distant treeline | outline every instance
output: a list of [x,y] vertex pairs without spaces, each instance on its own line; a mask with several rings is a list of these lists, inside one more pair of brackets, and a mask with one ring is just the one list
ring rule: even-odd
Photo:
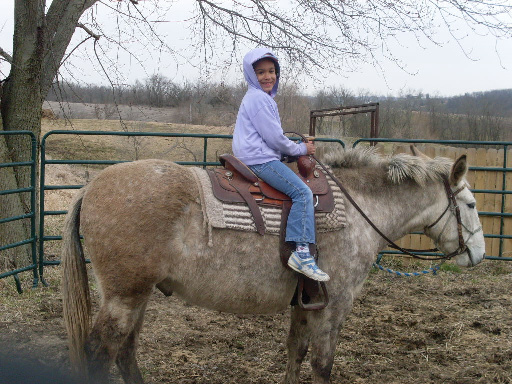
[[[309,125],[309,110],[330,108],[376,102],[380,104],[379,124],[381,137],[469,140],[512,140],[512,89],[480,92],[451,97],[442,97],[419,93],[396,96],[378,96],[367,93],[356,94],[341,87],[333,87],[319,92],[313,96],[304,95],[297,84],[281,83],[277,100],[283,125],[288,130],[307,133]],[[161,108],[175,108],[180,112],[176,114],[177,123],[217,125],[232,125],[235,121],[238,108],[246,90],[246,84],[231,85],[200,82],[193,83],[187,82],[179,84],[161,75],[154,75],[142,81],[136,81],[134,85],[112,87],[108,86],[69,84],[60,84],[54,87],[46,99],[54,101],[110,105],[117,104],[147,106]],[[338,137],[367,137],[369,133],[369,115],[352,115],[354,116],[325,118],[317,124],[318,133]]]

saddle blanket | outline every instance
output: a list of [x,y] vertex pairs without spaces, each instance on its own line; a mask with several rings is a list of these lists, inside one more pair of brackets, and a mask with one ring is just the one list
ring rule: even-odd
[[[226,203],[219,200],[213,195],[211,182],[206,170],[195,167],[191,167],[200,191],[204,217],[208,227],[229,229],[258,232],[257,231],[253,218],[248,206],[241,203]],[[315,213],[317,232],[327,232],[339,230],[346,226],[346,220],[344,200],[342,191],[330,177],[326,175],[328,182],[332,189],[334,198],[334,208],[332,212],[324,213]],[[281,217],[282,208],[278,207],[259,206],[265,225],[265,234],[279,235],[280,231]],[[325,173],[318,165],[319,170]]]

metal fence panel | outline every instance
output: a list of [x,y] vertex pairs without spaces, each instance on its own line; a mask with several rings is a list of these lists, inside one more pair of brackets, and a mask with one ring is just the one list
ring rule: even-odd
[[[40,210],[39,223],[39,248],[36,233],[36,174],[37,140],[31,131],[0,131],[0,135],[22,135],[31,141],[31,157],[25,161],[16,163],[12,162],[0,163],[0,168],[15,167],[31,167],[31,180],[29,185],[12,190],[0,190],[0,196],[11,194],[30,193],[30,210],[11,217],[0,218],[0,225],[19,220],[30,220],[31,233],[29,237],[13,243],[0,242],[0,253],[5,250],[30,245],[31,264],[0,273],[0,278],[13,277],[20,293],[21,285],[18,274],[32,270],[34,288],[40,280],[44,282],[43,274],[45,266],[59,264],[60,260],[48,260],[45,256],[45,242],[60,240],[61,236],[48,234],[45,229],[46,219],[53,216],[61,216],[67,213],[66,209],[46,210],[45,192],[54,191],[75,190],[81,188],[84,184],[66,185],[46,185],[46,170],[48,166],[62,164],[72,165],[105,166],[123,161],[133,161],[129,159],[122,160],[60,159],[47,159],[46,145],[49,138],[62,135],[93,136],[149,137],[183,139],[188,138],[202,141],[203,148],[200,160],[186,161],[176,161],[180,164],[200,166],[219,166],[218,158],[213,159],[208,147],[210,141],[214,139],[231,140],[231,135],[144,132],[57,131],[51,131],[44,136],[41,142],[41,153],[39,199]],[[405,148],[399,149],[399,145],[415,143],[417,145],[438,144],[444,147],[429,148],[432,156],[437,155],[452,157],[465,153],[471,165],[468,179],[480,207],[485,236],[490,247],[488,259],[512,261],[512,245],[512,202],[510,186],[512,182],[512,157],[510,151],[512,142],[479,142],[450,140],[446,141],[367,138],[358,140],[352,145],[355,147],[363,143],[392,143],[396,146],[395,151],[405,151]],[[426,244],[421,234],[414,234],[409,238],[402,241],[402,246]],[[345,146],[339,139],[320,138],[316,141],[331,142]],[[473,148],[457,148],[452,145],[470,145]]]
[[[89,158],[71,159],[48,159],[48,145],[53,138],[72,135],[76,137],[91,137],[95,136],[102,137],[151,138],[182,140],[188,139],[202,142],[202,150],[198,158],[191,161],[186,160],[174,161],[179,164],[184,165],[207,167],[212,166],[219,166],[217,148],[213,148],[212,141],[217,139],[224,140],[230,140],[226,144],[230,152],[232,135],[209,134],[173,133],[151,132],[113,132],[56,130],[48,132],[41,141],[40,188],[39,248],[39,268],[40,278],[44,283],[44,267],[61,264],[58,256],[50,259],[48,250],[44,245],[51,242],[58,242],[63,238],[59,235],[48,233],[48,220],[52,218],[58,219],[67,213],[67,206],[51,210],[47,208],[47,199],[46,192],[73,190],[80,189],[84,184],[52,185],[46,185],[46,174],[49,167],[56,165],[99,167],[106,166],[126,161],[131,161],[134,159],[99,159],[93,160]],[[333,143],[343,147],[346,145],[339,139],[319,138],[318,142]],[[300,139],[292,137],[290,139]]]
[[0,190],[0,197],[15,194],[30,193],[30,206],[28,212],[19,212],[13,216],[0,218],[0,225],[6,225],[13,222],[23,220],[30,220],[30,230],[29,237],[15,242],[8,243],[6,239],[0,239],[0,259],[2,256],[2,252],[11,249],[18,249],[29,244],[30,248],[31,264],[23,266],[18,266],[14,269],[0,273],[0,279],[13,276],[18,292],[22,293],[21,283],[18,274],[27,271],[32,271],[33,275],[33,287],[37,286],[38,282],[36,246],[37,242],[36,231],[36,170],[37,142],[34,134],[29,131],[0,131],[2,138],[9,136],[21,136],[31,141],[31,151],[30,158],[25,161],[19,162],[6,161],[0,164],[0,168],[29,167],[31,172],[30,185],[18,186],[18,188],[6,190]]
[[[61,262],[57,256],[50,260],[44,244],[61,240],[61,236],[49,233],[46,225],[48,220],[53,217],[57,218],[67,214],[66,207],[62,207],[58,209],[46,209],[47,203],[44,192],[74,190],[81,188],[84,184],[46,185],[46,172],[48,168],[54,165],[101,167],[124,161],[131,161],[134,159],[119,159],[115,160],[82,158],[68,159],[48,159],[47,154],[47,145],[50,139],[67,135],[73,135],[79,138],[94,136],[113,136],[130,138],[151,137],[168,140],[187,139],[202,140],[202,151],[198,158],[191,161],[185,160],[176,162],[183,165],[190,165],[206,167],[220,165],[217,159],[218,154],[211,150],[211,141],[215,139],[232,140],[232,135],[143,132],[113,132],[91,131],[51,131],[44,136],[41,143],[40,194],[39,243],[38,258],[40,278],[44,282],[43,272],[45,266],[56,265]],[[437,144],[445,146],[460,144],[475,146],[499,146],[505,150],[496,154],[503,157],[502,162],[496,162],[492,165],[474,163],[472,157],[477,151],[473,148],[469,149],[459,148],[454,153],[467,153],[471,163],[479,165],[471,166],[470,182],[475,185],[482,172],[496,172],[502,175],[499,188],[496,188],[496,182],[491,189],[485,184],[480,188],[471,189],[482,200],[483,196],[490,195],[497,196],[496,201],[502,201],[499,210],[492,209],[480,211],[480,216],[500,221],[497,225],[493,222],[485,227],[493,229],[485,231],[487,241],[497,240],[496,254],[489,254],[488,259],[505,260],[512,260],[512,257],[503,256],[508,250],[511,239],[508,228],[511,224],[510,213],[510,199],[506,197],[511,193],[507,188],[510,183],[510,157],[507,158],[507,151],[512,142],[486,142],[419,140],[410,140],[369,138],[359,140],[354,143],[354,147],[362,143],[429,144]],[[443,148],[434,149],[433,155],[443,155],[449,157],[454,154]],[[340,139],[318,138],[317,141],[332,142],[345,146]],[[424,244],[426,240],[420,239],[415,242]],[[424,237],[419,234],[414,234],[411,236]]]

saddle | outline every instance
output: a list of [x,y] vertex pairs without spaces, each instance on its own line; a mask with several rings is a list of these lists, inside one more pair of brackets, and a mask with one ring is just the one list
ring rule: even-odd
[[[258,233],[263,235],[265,231],[264,221],[258,206],[275,206],[282,207],[291,202],[291,198],[283,193],[275,189],[259,178],[242,162],[232,155],[224,154],[219,157],[220,161],[224,168],[213,169],[208,171],[215,197],[222,201],[230,203],[244,203],[248,205],[254,220]],[[334,208],[334,197],[325,174],[315,168],[316,161],[308,156],[301,156],[297,161],[299,170],[297,174],[312,190],[314,196],[315,212],[331,212]]]
[[[285,240],[286,225],[292,202],[291,198],[260,179],[244,164],[231,154],[225,154],[218,157],[224,168],[219,168],[208,170],[208,174],[211,181],[214,196],[221,201],[229,203],[243,203],[247,205],[253,217],[257,232],[263,236],[265,232],[265,224],[259,206],[273,206],[282,208],[280,232],[280,250],[281,260],[286,269],[288,258],[293,250]],[[313,193],[316,212],[332,212],[335,204],[333,194],[325,174],[316,168],[316,162],[312,157],[305,155],[297,159],[298,176],[309,186]],[[298,304],[306,310],[324,309],[328,302],[328,297],[325,283],[320,283],[299,274],[298,288],[291,305]],[[320,289],[322,290],[323,302],[309,303],[313,298],[320,295]],[[311,253],[316,256],[316,247],[310,247]]]

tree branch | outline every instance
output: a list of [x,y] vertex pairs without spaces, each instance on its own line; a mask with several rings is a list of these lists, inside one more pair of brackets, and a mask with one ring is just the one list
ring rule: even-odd
[[12,64],[13,60],[12,56],[5,51],[1,48],[0,49],[0,56],[2,56],[8,63]]
[[344,0],[293,0],[286,3],[263,0],[253,0],[222,2],[215,0],[196,0],[196,37],[200,42],[195,49],[203,51],[206,63],[217,52],[226,50],[217,48],[225,38],[230,38],[233,55],[240,46],[265,46],[276,50],[278,54],[287,56],[288,61],[295,68],[307,71],[328,67],[333,71],[345,73],[349,70],[358,68],[359,63],[369,62],[381,71],[382,57],[394,63],[404,71],[410,72],[397,53],[396,43],[406,49],[402,37],[407,34],[413,36],[420,47],[427,48],[426,43],[442,46],[447,43],[439,32],[445,30],[450,33],[450,40],[454,41],[468,57],[469,44],[461,33],[461,28],[468,28],[475,34],[492,36],[497,39],[512,38],[512,6],[508,1],[468,0],[398,0],[391,2],[387,0],[369,0],[362,2],[351,2]]
[[96,40],[99,40],[101,36],[93,32],[87,27],[83,24],[82,23],[78,23],[77,26],[85,31],[92,37]]
[[43,62],[41,81],[41,86],[42,94],[46,94],[50,87],[59,69],[66,50],[79,23],[78,21],[84,12],[94,4],[98,0],[54,0],[50,6],[47,13],[47,24],[48,28],[46,38],[45,54]]

